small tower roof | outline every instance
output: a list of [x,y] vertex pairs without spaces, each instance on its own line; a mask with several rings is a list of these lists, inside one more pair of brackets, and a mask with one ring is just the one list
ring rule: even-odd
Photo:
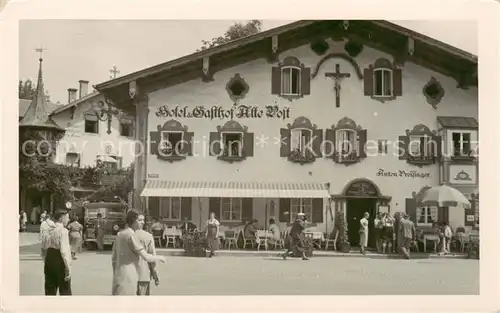
[[42,128],[53,129],[57,130],[64,131],[64,129],[57,125],[49,116],[49,110],[45,93],[44,88],[42,70],[42,64],[43,60],[41,57],[39,60],[39,69],[37,81],[36,91],[32,100],[24,116],[19,123],[19,127],[27,127]]

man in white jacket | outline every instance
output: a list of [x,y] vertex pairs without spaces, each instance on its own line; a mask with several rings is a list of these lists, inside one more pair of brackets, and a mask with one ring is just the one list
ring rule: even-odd
[[39,240],[41,244],[41,255],[42,259],[45,259],[47,248],[47,244],[48,244],[47,240],[51,230],[55,227],[55,223],[51,220],[50,215],[50,214],[46,213],[45,218],[42,222],[40,226],[40,235]]

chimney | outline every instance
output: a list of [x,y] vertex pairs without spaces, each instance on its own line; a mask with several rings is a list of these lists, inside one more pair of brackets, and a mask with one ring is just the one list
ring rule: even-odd
[[68,90],[68,103],[70,103],[76,100],[76,96],[77,90],[78,89],[70,88]]
[[81,80],[79,80],[79,97],[80,99],[84,97],[88,94],[88,85],[89,81]]

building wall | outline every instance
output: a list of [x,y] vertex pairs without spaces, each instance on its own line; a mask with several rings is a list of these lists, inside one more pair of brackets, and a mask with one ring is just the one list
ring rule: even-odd
[[134,161],[135,147],[133,137],[120,136],[120,124],[115,115],[112,119],[111,134],[107,134],[108,126],[108,121],[99,121],[99,130],[98,134],[90,133],[85,133],[85,124],[84,113],[89,112],[93,104],[103,99],[103,95],[97,95],[84,102],[77,105],[72,119],[71,116],[71,109],[66,110],[52,117],[57,124],[66,129],[66,133],[58,145],[56,156],[56,162],[62,164],[66,162],[66,153],[71,152],[75,152],[80,154],[80,167],[96,166],[96,160],[99,155],[114,155],[122,158],[122,167],[127,167]]
[[[194,140],[198,142],[193,149],[195,155],[179,162],[172,163],[158,159],[155,155],[147,155],[147,173],[158,180],[273,181],[312,182],[330,182],[332,194],[339,194],[352,179],[365,178],[372,180],[379,188],[383,195],[392,196],[391,207],[392,212],[405,210],[405,200],[426,185],[432,186],[440,183],[438,165],[419,167],[408,164],[396,156],[398,136],[405,135],[405,131],[422,122],[432,130],[438,130],[437,116],[464,116],[478,118],[477,88],[463,90],[456,88],[456,81],[426,68],[407,62],[402,69],[403,85],[403,95],[394,100],[381,103],[363,94],[363,81],[358,79],[351,64],[341,59],[330,59],[324,63],[316,77],[311,80],[310,95],[290,101],[271,94],[271,69],[274,65],[260,59],[215,73],[213,82],[205,83],[200,80],[194,80],[154,92],[149,95],[149,131],[156,131],[158,125],[163,125],[169,118],[155,116],[157,109],[163,105],[187,107],[191,109],[198,105],[210,106],[219,105],[229,109],[233,103],[226,91],[226,83],[238,72],[251,88],[240,104],[256,105],[262,108],[266,105],[274,104],[292,109],[290,119],[238,119],[239,123],[255,134],[254,156],[240,162],[230,164],[208,155],[209,132],[215,132],[217,126],[221,126],[228,120],[174,118],[187,127],[189,132],[194,132]],[[280,156],[280,145],[275,143],[274,137],[280,137],[280,130],[299,116],[305,116],[320,129],[330,128],[346,115],[367,130],[368,142],[384,139],[389,141],[388,155],[368,156],[359,163],[348,166],[334,163],[331,159],[321,158],[311,164],[303,165],[295,164]],[[278,59],[282,60],[287,56],[295,56],[313,72],[322,57],[317,55],[307,45],[282,53]],[[421,89],[434,76],[441,84],[445,91],[444,97],[435,109],[427,103]],[[335,95],[332,79],[325,77],[325,73],[334,71],[336,64],[340,64],[340,72],[349,72],[352,77],[341,80],[340,107],[335,107]],[[366,68],[380,57],[393,61],[391,56],[365,46],[363,52],[355,58],[361,69]],[[391,172],[412,171],[428,173],[428,177],[390,177],[377,175],[380,169]],[[450,209],[450,221],[457,226],[463,224],[463,213]],[[257,137],[262,134],[269,138],[267,146],[259,147]],[[254,215],[262,216],[263,208],[254,201]],[[196,208],[193,212],[193,221],[198,222]],[[339,43],[330,41],[330,47],[334,49]]]

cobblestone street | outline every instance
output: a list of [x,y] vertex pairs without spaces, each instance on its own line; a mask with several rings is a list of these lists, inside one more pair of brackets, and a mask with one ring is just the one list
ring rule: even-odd
[[[153,288],[153,293],[159,295],[276,295],[295,294],[318,295],[444,295],[464,294],[472,295],[479,293],[479,262],[475,260],[453,259],[417,259],[413,260],[340,257],[317,257],[307,261],[292,259],[285,261],[275,257],[262,257],[258,256],[238,257],[223,256],[212,258],[170,257],[160,267],[161,286]],[[110,253],[84,252],[73,264],[73,295],[109,295],[111,288],[111,270]],[[43,265],[40,258],[31,253],[20,255],[20,295],[43,295]]]

